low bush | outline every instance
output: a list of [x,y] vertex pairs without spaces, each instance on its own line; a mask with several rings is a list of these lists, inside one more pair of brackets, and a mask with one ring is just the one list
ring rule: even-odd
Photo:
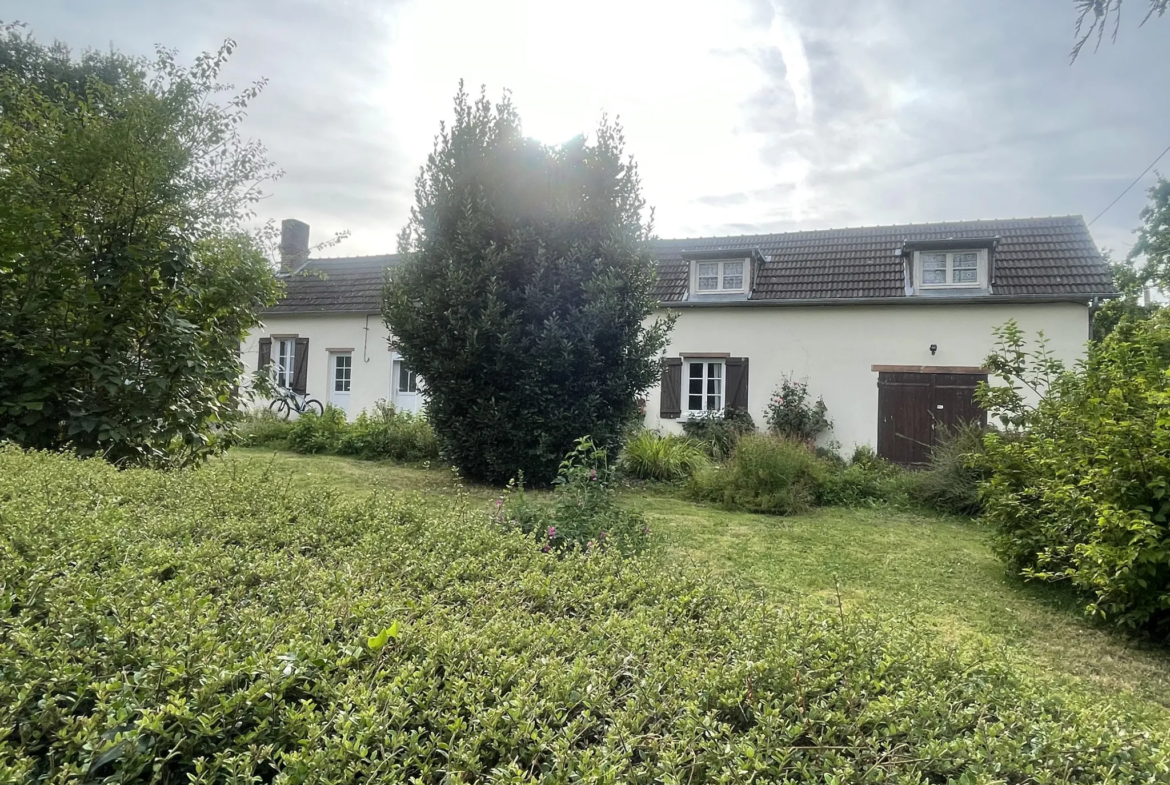
[[236,783],[349,782],[651,782],[1165,783],[1170,765],[1164,731],[1116,708],[1058,695],[993,651],[961,652],[910,625],[770,603],[721,579],[607,551],[544,555],[527,535],[503,533],[469,505],[412,497],[341,499],[279,481],[260,467],[217,463],[192,472],[117,471],[103,463],[0,450],[0,782]]
[[506,530],[517,530],[539,542],[544,552],[572,550],[586,551],[615,549],[628,554],[644,551],[649,542],[650,529],[643,516],[619,506],[613,484],[614,474],[604,450],[597,449],[588,438],[582,438],[561,463],[550,500],[536,500],[528,496],[519,481],[512,482],[504,498],[497,500],[494,521]]
[[738,441],[743,435],[756,432],[756,426],[749,412],[742,409],[728,408],[721,412],[705,412],[699,415],[690,417],[682,422],[684,434],[699,443],[713,459],[723,461],[732,453]]
[[855,453],[853,459],[846,465],[830,465],[829,470],[824,473],[817,490],[817,503],[825,506],[870,507],[880,504],[904,505],[907,501],[907,488],[909,483],[910,473],[900,467],[876,457],[869,448],[868,452]]
[[248,413],[243,420],[237,436],[237,444],[248,447],[269,447],[279,449],[284,449],[288,447],[288,437],[293,426],[292,422],[277,416],[267,408]]
[[620,468],[631,477],[638,479],[670,482],[686,479],[708,464],[707,454],[697,442],[687,437],[681,437],[671,434],[661,435],[649,430],[642,430],[626,442],[621,455]]
[[432,429],[424,417],[409,412],[399,411],[385,402],[378,402],[371,413],[361,412],[353,422],[346,425],[343,429],[336,449],[339,454],[350,455],[369,460],[386,459],[410,462],[419,462],[438,459],[438,442]]
[[336,453],[347,425],[345,411],[331,406],[327,406],[321,416],[311,411],[301,414],[293,424],[288,435],[288,444],[292,450],[305,454]]
[[907,487],[911,499],[921,505],[939,512],[961,515],[976,515],[980,512],[979,486],[987,477],[987,471],[979,467],[984,450],[983,444],[985,429],[977,423],[966,423],[943,435],[933,448],[928,466],[920,471],[909,473]]
[[726,465],[709,467],[697,473],[689,485],[689,494],[698,499],[716,502],[729,509],[785,515],[805,511],[815,504],[819,487],[828,471],[827,465],[804,443],[772,435],[750,434],[740,439]]

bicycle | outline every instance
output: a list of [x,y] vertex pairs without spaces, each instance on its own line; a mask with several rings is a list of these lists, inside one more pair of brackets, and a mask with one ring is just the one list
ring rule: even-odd
[[319,416],[323,415],[324,407],[321,402],[315,399],[308,398],[307,394],[299,394],[289,388],[277,387],[278,397],[272,401],[269,409],[281,419],[288,419],[291,412],[295,412],[299,415],[309,412],[313,412]]

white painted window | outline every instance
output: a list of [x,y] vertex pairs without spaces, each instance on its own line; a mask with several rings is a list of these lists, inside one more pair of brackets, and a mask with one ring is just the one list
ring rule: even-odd
[[687,374],[685,400],[685,408],[690,413],[699,413],[707,411],[723,411],[725,369],[723,361],[697,360],[687,362]]
[[292,387],[295,363],[295,338],[275,339],[276,347],[273,369],[275,383],[282,387]]
[[702,261],[696,262],[695,275],[695,291],[702,294],[721,293],[736,293],[745,291],[745,287],[747,267],[743,259],[733,261]]
[[398,367],[398,392],[403,393],[417,393],[417,376],[415,372],[408,369],[405,363],[401,361],[397,363]]
[[334,355],[333,391],[337,393],[346,393],[350,392],[352,376],[352,355],[347,353],[344,354],[340,353]]
[[919,252],[919,283],[922,288],[949,288],[980,287],[985,267],[985,252],[980,250],[961,250],[959,251]]

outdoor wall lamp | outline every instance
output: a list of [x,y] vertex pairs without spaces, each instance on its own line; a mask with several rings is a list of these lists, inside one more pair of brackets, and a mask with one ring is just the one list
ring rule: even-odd
[[931,352],[932,356],[936,354],[938,348],[937,344],[931,344],[929,348],[930,352]]

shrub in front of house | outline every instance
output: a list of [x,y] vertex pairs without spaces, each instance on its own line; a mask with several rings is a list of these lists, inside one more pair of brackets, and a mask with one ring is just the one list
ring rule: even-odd
[[644,551],[649,542],[650,528],[644,517],[619,505],[614,484],[614,471],[608,462],[606,452],[596,448],[588,438],[582,438],[560,464],[551,499],[529,497],[519,480],[510,484],[504,497],[496,501],[493,520],[505,530],[516,530],[536,539],[544,552],[610,550],[630,554]]
[[707,455],[698,442],[690,438],[672,434],[662,435],[649,430],[642,430],[628,440],[623,448],[619,465],[625,474],[635,479],[668,482],[684,480],[703,468],[709,463]]
[[[1102,341],[1091,345],[1086,360],[1073,369],[1064,368],[1047,353],[1043,344],[1031,347],[1014,321],[999,329],[999,346],[986,362],[991,370],[1009,383],[980,390],[981,402],[995,418],[1011,426],[1008,431],[987,434],[980,466],[990,474],[981,491],[983,519],[997,529],[996,548],[1012,569],[1032,580],[1067,582],[1084,595],[1087,612],[1125,626],[1152,628],[1164,637],[1170,628],[1170,375],[1170,312],[1165,309],[1145,321],[1121,323]],[[1026,387],[1044,392],[1034,407],[1020,393]]]
[[869,507],[881,504],[906,505],[908,497],[909,472],[878,457],[869,445],[860,445],[848,462],[839,458],[835,461],[829,461],[817,490],[817,503],[824,506]]
[[806,443],[769,434],[747,434],[740,439],[726,464],[712,466],[698,472],[688,485],[689,494],[698,499],[715,502],[729,509],[783,515],[806,511],[816,504],[818,491],[829,469]]
[[756,432],[756,426],[748,410],[729,407],[721,412],[710,411],[694,415],[682,421],[684,434],[702,445],[709,456],[717,460],[726,460],[732,453],[738,440],[745,434]]
[[393,405],[379,401],[372,412],[363,411],[354,420],[343,428],[337,447],[338,454],[355,456],[367,460],[389,459],[398,461],[419,462],[438,459],[439,453],[437,439],[425,416],[397,410]]
[[985,428],[976,423],[965,423],[943,435],[933,447],[928,467],[920,471],[908,473],[907,491],[914,502],[936,511],[950,514],[974,516],[980,512],[979,486],[989,475],[983,464]]
[[305,454],[333,453],[337,451],[347,424],[345,411],[332,406],[326,406],[321,416],[311,411],[300,414],[289,431],[288,440],[289,447],[294,451]]
[[239,429],[236,444],[247,447],[268,447],[276,449],[284,449],[288,447],[288,438],[293,427],[294,423],[286,419],[279,417],[268,409],[259,409],[248,413],[244,418]]
[[817,437],[832,427],[832,423],[827,417],[827,408],[822,397],[812,401],[807,382],[785,377],[771,398],[767,407],[765,417],[768,428],[771,432],[787,438],[813,443]]
[[1164,730],[1112,706],[1063,695],[992,650],[964,652],[913,626],[792,603],[778,606],[741,587],[646,557],[629,559],[613,551],[565,552],[554,558],[524,534],[503,532],[465,502],[410,496],[352,500],[272,481],[264,468],[222,463],[184,472],[118,471],[106,463],[4,448],[0,450],[0,675],[0,782],[236,783],[251,782],[754,782],[1153,783],[1166,781],[1170,760]]

